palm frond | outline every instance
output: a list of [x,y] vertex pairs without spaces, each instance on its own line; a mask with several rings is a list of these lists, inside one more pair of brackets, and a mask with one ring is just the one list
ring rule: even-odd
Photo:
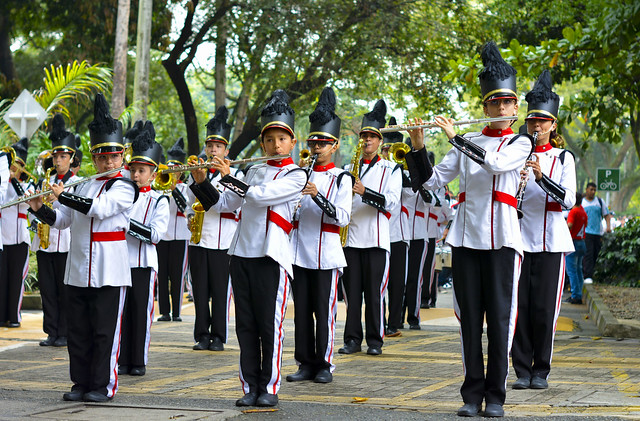
[[118,118],[122,123],[125,128],[131,126],[135,117],[141,114],[141,110],[142,100],[139,100],[132,103],[126,107]]
[[112,80],[112,69],[99,65],[90,65],[85,61],[79,62],[75,61],[64,66],[45,68],[44,87],[36,95],[36,99],[46,110],[49,115],[59,112],[69,117],[69,112],[64,103],[65,100],[70,100],[77,101],[83,97],[91,100],[91,94],[96,91],[106,92],[111,88]]

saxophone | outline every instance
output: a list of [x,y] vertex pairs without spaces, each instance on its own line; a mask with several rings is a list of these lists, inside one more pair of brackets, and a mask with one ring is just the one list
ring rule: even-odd
[[[37,232],[39,239],[39,246],[41,250],[45,250],[49,248],[50,244],[50,227],[47,223],[39,222],[37,226]],[[54,167],[50,167],[46,172],[44,176],[43,183],[43,190],[51,190],[50,180],[52,169],[53,171]],[[51,207],[51,202],[47,199],[48,195],[43,198],[43,205]]]
[[[362,151],[364,144],[364,140],[360,138],[357,145],[350,163],[350,172],[356,181],[359,177],[360,167],[360,162],[362,155]],[[340,228],[340,237],[341,243],[343,247],[346,245],[348,236],[349,225]]]
[[[196,198],[195,202],[191,206],[194,213],[193,217],[189,221],[189,229],[191,232],[191,237],[190,241],[194,244],[199,244],[201,240],[204,217],[205,212],[203,207],[200,201]],[[191,155],[187,160],[188,165],[192,165],[198,162],[197,156]]]

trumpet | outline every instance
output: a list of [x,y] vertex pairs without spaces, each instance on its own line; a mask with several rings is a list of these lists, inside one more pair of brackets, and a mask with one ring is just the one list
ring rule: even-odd
[[400,142],[395,142],[397,143],[392,144],[389,150],[389,159],[395,163],[402,166],[405,171],[408,167],[406,161],[406,154],[410,152],[411,148],[410,146],[404,143]]
[[14,149],[10,146],[5,146],[0,148],[0,152],[3,152],[10,155],[10,163],[11,161],[10,167],[14,166],[18,170],[23,173],[28,177],[27,181],[31,180],[33,184],[37,184],[38,178],[31,173],[26,168],[16,161],[16,154]]
[[[198,169],[207,169],[211,168],[215,164],[211,161],[207,161],[201,164],[185,165],[178,165],[159,171],[157,175],[164,174],[168,174],[172,173],[190,171]],[[280,154],[282,155],[266,156],[229,161],[229,165],[242,165],[248,163],[264,161],[271,160],[279,160],[291,157],[287,154]],[[187,160],[191,162],[194,156],[190,156]]]
[[153,189],[159,191],[167,191],[171,189],[172,185],[177,182],[177,176],[172,173],[167,173],[161,172],[169,168],[166,164],[160,164],[158,168],[158,172],[152,184]]
[[[418,125],[403,124],[390,126],[380,129],[381,133],[391,132],[404,131],[412,130],[422,128],[430,128],[439,127],[434,123],[426,123]],[[502,121],[514,121],[519,118],[516,116],[507,116],[503,117],[489,118],[480,119],[464,120],[453,122],[453,126],[462,125],[468,125],[480,123],[486,123]]]
[[299,154],[299,158],[301,162],[304,166],[308,166],[311,160],[312,155],[309,149],[302,149]]

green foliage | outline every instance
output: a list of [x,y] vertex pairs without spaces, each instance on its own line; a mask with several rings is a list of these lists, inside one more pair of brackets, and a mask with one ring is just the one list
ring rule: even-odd
[[626,222],[624,226],[617,228],[614,232],[603,237],[603,246],[597,261],[595,273],[595,277],[599,282],[627,286],[640,287],[640,218],[636,217]]

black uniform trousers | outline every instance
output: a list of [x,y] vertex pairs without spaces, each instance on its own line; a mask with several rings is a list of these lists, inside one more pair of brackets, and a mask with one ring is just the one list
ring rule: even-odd
[[404,297],[404,308],[407,312],[406,321],[411,325],[415,325],[420,323],[419,310],[420,312],[420,301],[424,271],[424,256],[425,240],[411,240],[408,254],[409,264],[407,276],[406,289]]
[[559,314],[564,276],[564,254],[547,252],[533,253],[525,252],[522,264],[522,269],[518,287],[518,315],[514,340],[512,350],[512,363],[518,378],[535,376],[547,379],[550,369],[557,318]]
[[5,245],[0,255],[0,325],[8,321],[11,323],[17,323],[21,322],[21,317],[20,313],[23,293],[23,285],[28,261],[29,247],[27,243],[21,243],[14,245]]
[[[398,329],[402,328],[403,310],[403,302],[405,294],[405,287],[408,280],[407,275],[407,270],[408,260],[407,254],[408,247],[407,243],[403,241],[392,242],[390,246],[389,280],[388,287],[388,310],[387,325],[389,329]],[[409,266],[409,271],[412,269]]]
[[369,347],[382,347],[384,335],[383,313],[383,298],[385,294],[388,280],[388,252],[381,248],[368,248],[364,249],[348,247],[344,249],[347,264],[342,275],[345,302],[347,306],[347,314],[344,335],[344,341],[354,340],[357,344],[361,344],[363,340],[363,333],[361,320],[362,314],[362,299],[364,293],[365,310],[366,341]]
[[74,384],[71,390],[96,391],[109,397],[114,397],[118,386],[117,367],[120,343],[121,322],[127,287],[114,287],[106,286],[99,288],[67,286],[68,302],[67,310],[68,328],[68,348],[71,380]]
[[292,291],[295,308],[295,359],[301,366],[315,371],[332,368],[334,337],[335,339],[335,324],[337,312],[337,269],[318,270],[299,267],[294,265],[293,270],[294,276],[291,282]]
[[[156,246],[158,257],[158,301],[160,314],[165,315],[171,314],[175,317],[179,317],[181,313],[181,308],[184,289],[185,260],[188,240],[173,240],[171,241],[160,241]],[[168,297],[171,296],[171,304]]]
[[36,253],[38,268],[38,278],[43,310],[43,331],[49,335],[55,337],[67,337],[67,317],[66,319],[67,293],[64,283],[64,279],[66,264],[68,253],[64,252],[46,252],[39,249]]
[[423,267],[423,285],[421,293],[422,302],[432,307],[436,306],[437,295],[438,287],[437,289],[436,274],[432,270],[435,257],[436,238],[429,238],[426,240],[427,252]]
[[150,341],[150,330],[154,314],[154,308],[155,272],[150,267],[142,268],[138,267],[131,269],[132,286],[127,291],[122,322],[121,349],[120,348],[119,366],[138,367],[146,366],[148,359],[148,353]]
[[586,233],[585,236],[586,253],[583,259],[583,270],[584,278],[593,278],[595,267],[599,253],[601,249],[602,245],[602,236],[600,235],[590,234]]
[[236,332],[240,348],[240,378],[244,393],[251,392],[277,394],[281,380],[281,363],[284,335],[283,323],[286,311],[289,288],[289,275],[276,261],[269,257],[249,258],[231,256],[230,267],[234,295],[236,315]]
[[[497,250],[480,250],[461,247],[452,247],[452,264],[454,299],[454,310],[459,320],[463,353],[465,377],[461,390],[463,401],[470,404],[481,404],[484,397],[485,403],[504,404],[506,393],[506,381],[509,363],[509,353],[513,336],[512,327],[515,323],[517,300],[517,284],[520,271],[520,257],[514,249],[504,247]],[[483,322],[486,315],[488,345],[487,356],[487,368],[485,377],[482,342]]]
[[[226,343],[228,331],[228,317],[231,291],[228,250],[210,249],[197,246],[189,246],[189,261],[195,311],[194,337],[196,342],[211,339],[217,336],[222,342]],[[208,306],[211,299],[211,307]]]

